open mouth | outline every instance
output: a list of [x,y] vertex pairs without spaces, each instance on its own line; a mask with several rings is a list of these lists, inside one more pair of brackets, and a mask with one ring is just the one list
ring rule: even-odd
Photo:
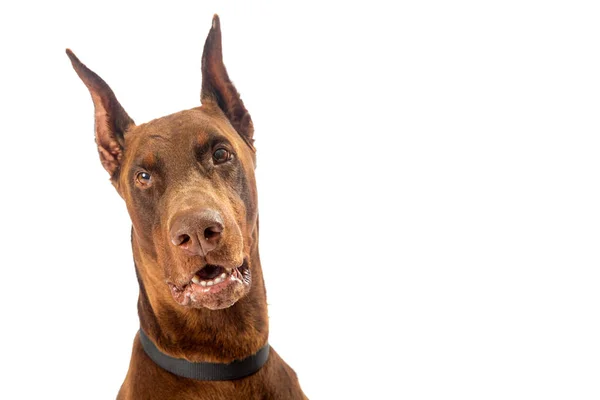
[[221,266],[213,265],[207,265],[199,270],[192,278],[190,284],[193,284],[208,288],[222,284],[225,284],[229,281],[234,281],[236,280],[249,285],[251,278],[247,263],[245,261],[242,265],[236,268],[231,269],[227,269]]
[[209,264],[201,268],[194,274],[189,282],[182,287],[169,283],[173,297],[176,302],[184,306],[201,307],[212,309],[219,309],[229,307],[235,303],[240,298],[249,291],[251,280],[251,273],[246,259],[240,266],[235,268],[226,268],[221,266]]

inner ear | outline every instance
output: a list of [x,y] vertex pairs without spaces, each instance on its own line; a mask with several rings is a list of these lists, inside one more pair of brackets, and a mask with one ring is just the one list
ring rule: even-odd
[[106,83],[99,76],[84,65],[75,55],[71,50],[67,49],[66,52],[71,61],[73,67],[90,92],[93,101],[95,112],[95,137],[101,162],[104,167],[109,173],[113,181],[118,174],[124,147],[124,136],[126,131],[134,126],[134,122],[128,115],[118,101],[114,93]]
[[207,37],[204,48],[202,59],[202,79],[201,100],[203,104],[211,103],[215,104],[220,108],[234,128],[253,150],[253,137],[254,129],[250,114],[246,109],[237,90],[229,78],[223,61],[220,22],[218,15],[214,14],[212,25]]

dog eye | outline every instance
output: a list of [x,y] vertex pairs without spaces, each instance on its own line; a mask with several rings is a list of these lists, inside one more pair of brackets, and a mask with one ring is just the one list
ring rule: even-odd
[[151,183],[151,175],[147,172],[138,172],[136,175],[136,184],[141,187],[148,187]]
[[227,150],[223,148],[218,148],[220,149],[215,150],[213,154],[213,158],[215,163],[218,164],[223,163],[229,161],[232,157],[232,153]]

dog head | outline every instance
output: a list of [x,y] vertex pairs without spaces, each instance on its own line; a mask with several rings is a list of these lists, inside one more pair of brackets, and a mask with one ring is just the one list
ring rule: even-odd
[[162,286],[159,290],[169,291],[174,301],[183,306],[198,308],[219,309],[229,307],[249,292],[251,284],[252,266],[251,254],[257,241],[257,198],[254,174],[255,162],[252,121],[236,89],[229,78],[222,59],[220,21],[215,14],[205,45],[202,61],[201,107],[176,113],[141,125],[136,125],[119,103],[111,89],[101,78],[79,61],[71,51],[66,50],[75,70],[90,91],[95,109],[95,136],[101,162],[110,175],[111,182],[125,201],[133,226],[134,253],[138,252],[142,258],[153,261],[140,266],[148,279]]

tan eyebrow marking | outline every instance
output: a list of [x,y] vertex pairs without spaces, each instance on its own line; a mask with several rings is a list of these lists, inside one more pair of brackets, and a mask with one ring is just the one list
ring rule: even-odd
[[156,159],[155,155],[152,153],[148,153],[142,160],[145,166],[149,167],[153,167],[155,165]]

